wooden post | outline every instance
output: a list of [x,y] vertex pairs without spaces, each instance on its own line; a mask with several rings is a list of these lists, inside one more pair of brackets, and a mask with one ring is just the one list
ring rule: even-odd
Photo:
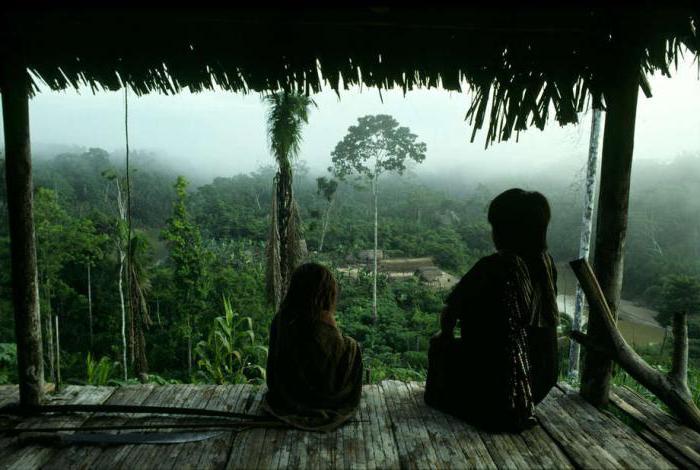
[[[629,195],[634,142],[635,122],[640,76],[639,62],[631,50],[622,50],[622,54],[611,64],[605,90],[606,117],[604,131],[594,262],[595,273],[616,321],[622,284],[623,270],[623,255],[627,228]],[[612,363],[608,357],[594,350],[587,350],[581,377],[581,395],[595,406],[605,404],[608,400]],[[588,325],[588,335],[594,341],[606,334],[599,317],[591,316]]]
[[28,103],[29,97],[29,79],[26,68],[21,60],[6,57],[2,65],[1,85],[6,159],[5,165],[10,237],[12,291],[15,323],[20,400],[22,406],[38,405],[42,399],[44,379],[38,291],[38,281],[33,214],[33,195]]

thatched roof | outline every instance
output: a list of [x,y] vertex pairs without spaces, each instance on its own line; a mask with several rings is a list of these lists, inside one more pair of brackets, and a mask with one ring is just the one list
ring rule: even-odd
[[519,7],[497,5],[487,8],[387,8],[262,10],[256,9],[234,10],[61,8],[36,11],[5,11],[0,24],[1,54],[22,51],[29,69],[53,90],[87,85],[95,89],[119,89],[125,81],[138,95],[153,92],[176,93],[185,87],[195,91],[216,87],[239,92],[291,89],[308,93],[318,92],[324,82],[334,90],[358,84],[386,89],[439,86],[458,91],[465,81],[474,93],[468,116],[477,129],[488,122],[488,140],[504,139],[532,124],[543,129],[551,105],[556,111],[556,120],[562,124],[575,122],[590,95],[599,100],[621,54],[633,57],[646,72],[659,71],[667,74],[682,44],[698,55],[699,38],[695,29],[700,23],[700,2],[673,8],[656,6],[664,3],[647,0],[635,8],[565,7],[538,7],[535,1],[523,1]]
[[434,266],[434,260],[430,257],[424,257],[420,258],[399,258],[382,260],[379,270],[391,272],[408,272],[412,273],[421,268]]

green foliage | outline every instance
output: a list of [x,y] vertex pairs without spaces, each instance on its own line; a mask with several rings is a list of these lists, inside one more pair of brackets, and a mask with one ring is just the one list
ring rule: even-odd
[[241,317],[238,313],[234,312],[229,301],[224,299],[224,315],[215,318],[207,339],[197,344],[195,351],[198,358],[197,363],[199,367],[198,376],[206,383],[226,384],[231,383],[261,383],[265,378],[265,363],[267,356],[267,347],[258,343],[253,327],[253,320],[249,317]]
[[406,160],[412,160],[420,164],[425,158],[426,144],[422,142],[417,142],[417,136],[411,133],[408,127],[399,127],[399,123],[390,115],[367,115],[359,118],[357,125],[350,126],[346,135],[336,146],[331,154],[333,166],[329,171],[333,171],[335,175],[342,179],[354,174],[373,180],[386,171],[393,171],[401,174],[406,168]]
[[[612,380],[613,384],[619,386],[626,386],[637,392],[649,401],[668,412],[670,412],[665,404],[664,404],[653,394],[637,382],[624,371],[616,367]],[[688,386],[695,404],[700,406],[700,369],[690,367],[688,373]],[[667,374],[669,367],[666,365],[656,365],[655,368]]]
[[387,282],[386,278],[379,284],[378,297],[379,308],[382,313],[376,324],[372,324],[371,311],[371,276],[365,272],[356,279],[341,276],[339,283],[343,286],[337,311],[337,322],[344,332],[360,342],[366,367],[371,369],[372,381],[379,381],[385,378],[394,378],[402,380],[424,380],[427,367],[427,351],[430,337],[439,329],[438,316],[443,304],[444,292],[427,287],[414,278],[405,280]]
[[87,382],[89,385],[102,386],[107,385],[112,382],[120,366],[118,362],[113,361],[107,357],[102,356],[98,362],[92,356],[89,352],[86,359],[86,372]]
[[182,382],[176,379],[165,378],[159,375],[155,374],[148,374],[148,383],[159,385],[178,384],[182,383]]
[[187,343],[187,351],[185,366],[189,373],[191,366],[189,359],[192,348],[204,323],[200,314],[204,308],[207,296],[211,288],[207,269],[211,259],[211,255],[203,246],[199,227],[192,222],[186,206],[188,181],[182,176],[178,176],[174,186],[176,194],[176,200],[173,206],[173,216],[168,219],[166,227],[162,232],[162,236],[168,243],[169,253],[172,264],[172,281],[177,288],[172,292],[173,299],[178,306],[176,324],[181,336],[185,336]]
[[316,179],[317,185],[317,194],[323,197],[326,201],[331,202],[338,188],[338,181],[324,177],[319,177]]
[[17,350],[16,343],[0,343],[0,384],[16,383],[17,378]]
[[[140,257],[152,289],[144,299],[152,322],[146,333],[151,383],[206,380],[201,373],[189,378],[185,368],[186,343],[190,334],[194,343],[207,342],[216,317],[221,315],[221,297],[228,296],[232,310],[251,318],[256,345],[266,345],[272,311],[264,302],[264,248],[269,226],[270,188],[278,166],[262,167],[254,173],[201,181],[192,188],[181,180],[176,192],[171,185],[177,174],[153,161],[149,155],[134,152],[132,182],[134,228],[152,245],[151,257]],[[95,342],[90,350],[93,358],[119,358],[121,353],[119,299],[116,284],[119,260],[114,240],[126,233],[124,225],[115,222],[114,192],[118,174],[124,174],[122,154],[113,159],[104,150],[90,149],[34,160],[35,200],[42,312],[46,312],[48,299],[61,321],[62,372],[66,382],[85,381],[87,344],[87,264],[91,266]],[[443,269],[459,277],[479,258],[493,250],[485,209],[493,196],[512,185],[528,186],[521,180],[457,176],[416,176],[409,173],[402,176],[382,175],[380,248],[396,257],[430,256]],[[631,198],[623,297],[669,312],[674,301],[692,299],[686,294],[671,295],[665,286],[670,275],[699,277],[700,182],[697,157],[662,164],[638,162]],[[346,333],[359,340],[374,382],[383,378],[418,379],[424,376],[427,340],[437,329],[437,317],[445,293],[431,289],[413,279],[398,281],[380,275],[378,297],[381,315],[376,325],[371,324],[371,276],[363,270],[357,279],[338,273],[341,294],[337,320]],[[337,183],[322,253],[311,256],[332,267],[345,267],[353,255],[372,244],[372,193],[351,184],[349,177]],[[581,188],[543,178],[529,185],[546,193],[552,206],[553,217],[548,241],[554,257],[560,262],[575,258],[578,250]],[[14,329],[10,288],[8,228],[6,217],[1,217],[0,226],[0,320],[0,380],[16,381],[16,365],[13,353]],[[295,160],[294,187],[309,250],[317,250],[323,227],[320,219],[328,207],[328,195],[314,173],[305,174],[303,161]],[[692,390],[700,390],[700,314],[688,316]],[[648,360],[665,367],[667,359],[651,351]],[[107,383],[115,383],[121,368],[112,371]],[[233,347],[239,352],[249,344],[243,340]],[[261,373],[250,371],[250,378],[260,381]]]
[[657,319],[664,324],[670,324],[675,313],[683,313],[687,315],[692,315],[697,314],[700,309],[700,278],[677,274],[671,275],[666,278],[661,291],[660,314]]
[[278,92],[267,95],[264,99],[269,107],[267,119],[269,140],[272,151],[279,163],[283,160],[289,162],[298,154],[301,138],[301,129],[308,121],[309,108],[317,104],[308,96],[298,93]]
[[184,300],[195,300],[206,292],[206,283],[202,282],[207,254],[203,248],[199,228],[192,222],[186,207],[187,191],[188,182],[183,176],[179,176],[174,186],[176,193],[176,200],[173,206],[173,216],[168,219],[166,227],[162,232],[162,236],[168,243],[170,251],[170,257],[173,263],[176,282],[183,287]]

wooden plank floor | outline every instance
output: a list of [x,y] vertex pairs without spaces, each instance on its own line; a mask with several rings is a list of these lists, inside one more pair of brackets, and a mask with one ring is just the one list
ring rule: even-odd
[[[700,468],[700,434],[687,429],[628,389],[615,390],[612,410],[601,411],[584,402],[575,391],[564,385],[555,388],[536,411],[539,425],[520,434],[488,434],[424,405],[422,398],[424,384],[386,381],[379,384],[365,386],[359,413],[353,421],[335,432],[324,434],[285,429],[253,428],[241,431],[226,430],[208,440],[186,444],[51,447],[35,444],[27,445],[6,432],[0,432],[0,468],[53,468],[57,469],[116,468],[144,469],[149,468],[359,468],[505,468],[512,469],[549,468]],[[172,385],[160,386],[144,385],[121,387],[68,387],[50,397],[52,403],[91,403],[136,404],[195,407],[259,414],[264,388],[247,385],[216,386]],[[92,413],[75,413],[21,419],[0,415],[0,425],[3,429],[66,426],[76,427],[154,423],[166,425],[189,423],[192,418]],[[17,386],[0,386],[0,406],[17,400]]]

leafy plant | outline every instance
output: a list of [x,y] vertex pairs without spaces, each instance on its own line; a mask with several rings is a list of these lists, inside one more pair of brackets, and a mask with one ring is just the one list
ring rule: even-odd
[[221,384],[236,383],[261,383],[265,378],[265,371],[264,364],[267,357],[268,348],[257,343],[252,319],[248,317],[241,317],[238,313],[234,312],[228,299],[224,299],[224,315],[215,318],[207,340],[199,342],[195,349],[199,369],[198,374],[204,382]]
[[98,362],[92,357],[91,353],[88,353],[86,361],[87,371],[87,383],[91,385],[100,386],[111,384],[111,379],[114,373],[119,366],[118,362],[112,361],[109,357],[102,356]]
[[15,343],[0,343],[0,384],[6,384],[16,382],[16,371],[17,349]]

